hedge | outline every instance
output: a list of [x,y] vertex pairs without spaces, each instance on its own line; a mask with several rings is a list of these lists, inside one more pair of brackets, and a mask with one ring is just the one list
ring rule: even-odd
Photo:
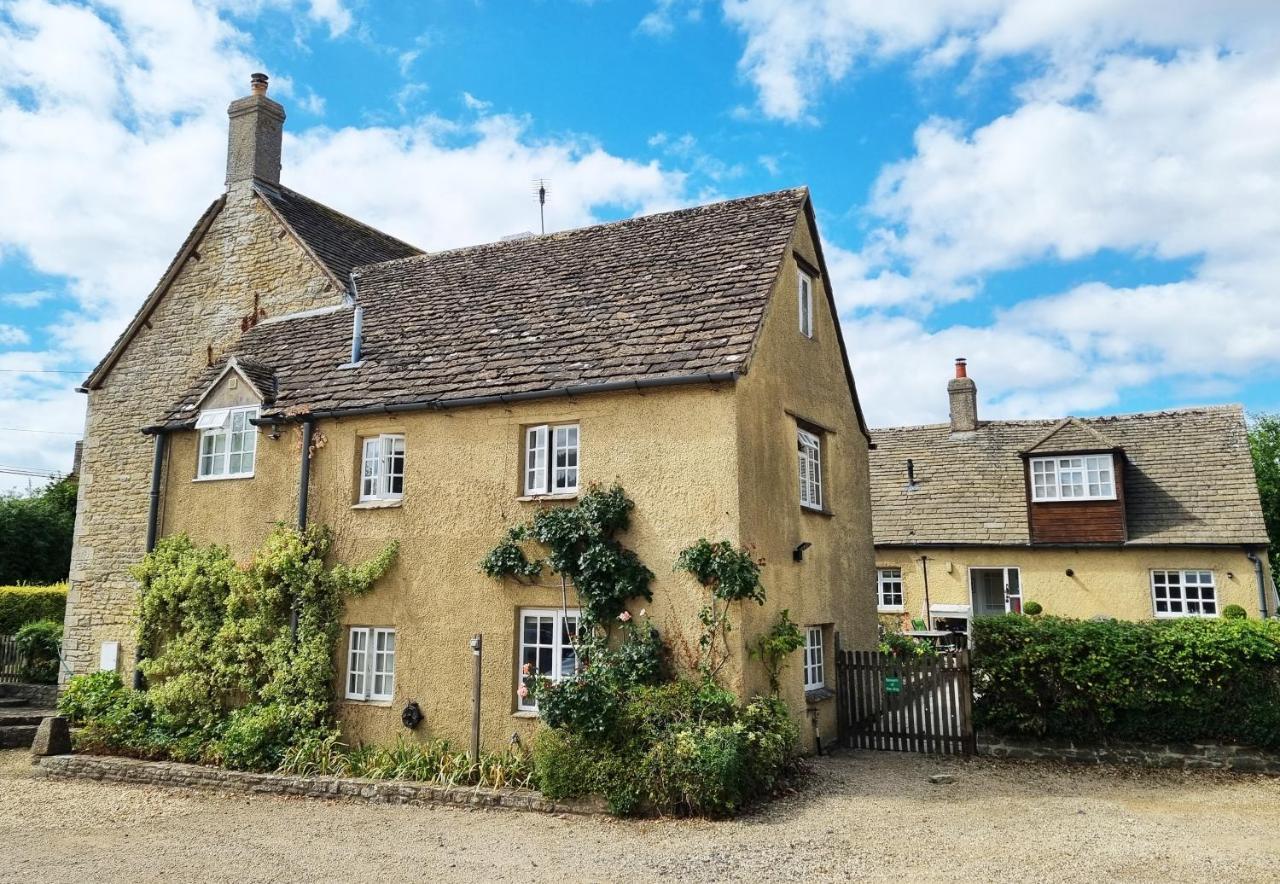
[[1005,736],[1060,739],[1095,743],[1110,740],[1163,743],[1220,742],[1280,750],[1280,621],[1235,620],[1091,621],[1009,615],[974,621],[973,675],[975,724],[979,729]]
[[64,618],[67,595],[67,583],[48,586],[0,586],[0,635],[14,635],[23,624],[40,620],[51,620],[61,623]]

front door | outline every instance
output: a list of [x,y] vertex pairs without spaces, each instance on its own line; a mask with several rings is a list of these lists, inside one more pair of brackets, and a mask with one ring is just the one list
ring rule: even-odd
[[1020,613],[1022,609],[1022,598],[1019,568],[971,568],[969,572],[970,576],[972,608],[975,617],[992,616],[1007,613]]

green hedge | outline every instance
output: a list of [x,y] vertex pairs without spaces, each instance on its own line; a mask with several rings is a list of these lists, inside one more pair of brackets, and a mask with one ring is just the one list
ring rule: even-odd
[[1232,620],[1088,621],[1009,615],[974,621],[973,667],[976,727],[1005,736],[1061,739],[1096,742],[1108,739],[1147,742],[1224,742],[1280,749],[1280,621]]
[[0,635],[13,635],[26,623],[41,620],[50,620],[60,623],[64,620],[68,586],[64,583],[47,586],[0,586]]

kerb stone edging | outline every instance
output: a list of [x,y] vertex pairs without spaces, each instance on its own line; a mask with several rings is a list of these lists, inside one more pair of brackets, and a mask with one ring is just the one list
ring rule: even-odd
[[241,772],[197,765],[103,756],[71,754],[38,758],[37,769],[42,776],[60,779],[86,779],[103,782],[191,788],[209,791],[263,794],[366,802],[372,804],[439,805],[496,808],[549,813],[602,814],[606,812],[603,802],[588,800],[554,801],[524,790],[445,786],[419,782],[328,777],[305,777],[268,773]]

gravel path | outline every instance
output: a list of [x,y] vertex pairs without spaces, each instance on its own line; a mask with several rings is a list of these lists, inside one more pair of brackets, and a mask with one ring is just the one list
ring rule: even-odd
[[[363,881],[376,880],[561,881],[650,881],[661,875],[690,880],[994,880],[1275,881],[1280,875],[1280,780],[1238,775],[1166,773],[1028,763],[942,761],[904,754],[860,752],[815,760],[813,778],[802,791],[734,822],[671,820],[631,822],[498,811],[358,805],[275,798],[224,797],[178,790],[37,779],[24,751],[0,752],[0,881]],[[954,785],[930,785],[927,776],[941,771],[956,774]]]

